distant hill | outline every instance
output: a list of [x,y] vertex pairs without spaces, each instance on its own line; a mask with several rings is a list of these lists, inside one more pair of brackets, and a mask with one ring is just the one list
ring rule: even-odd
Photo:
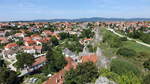
[[[150,21],[150,18],[109,18],[97,17],[93,17],[91,18],[86,18],[72,19],[41,19],[26,21],[20,21],[23,22],[90,22],[103,21]],[[15,22],[21,22],[19,21],[12,21]]]

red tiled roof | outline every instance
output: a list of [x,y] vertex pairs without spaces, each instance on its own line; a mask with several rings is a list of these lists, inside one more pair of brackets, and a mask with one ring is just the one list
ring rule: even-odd
[[0,41],[4,40],[8,40],[4,37],[0,37]]
[[35,34],[34,34],[30,36],[32,37],[30,38],[38,38],[42,36]]
[[15,43],[10,43],[6,45],[5,48],[10,48],[19,46]]
[[84,40],[88,41],[89,40],[94,40],[91,38],[85,38]]
[[47,43],[51,38],[47,37],[46,37],[44,38],[39,42]]
[[34,44],[36,42],[32,40],[28,40],[28,41],[25,42],[29,44]]
[[32,49],[36,49],[37,50],[42,49],[42,46],[24,46],[21,48],[28,50]]
[[92,61],[90,62],[96,63],[98,58],[96,55],[97,54],[91,54],[93,55],[86,56],[82,56],[81,59],[82,62],[87,62]]
[[15,36],[21,36],[23,34],[21,33],[16,33]]
[[35,49],[42,49],[42,46],[34,46]]
[[24,37],[23,40],[25,41],[29,41],[33,39],[30,37]]
[[21,48],[28,50],[33,49],[33,46],[24,46]]
[[44,33],[48,35],[52,35],[54,33],[48,30],[45,30],[41,33]]
[[31,65],[34,66],[40,64],[44,62],[46,62],[47,58],[46,60],[46,56],[42,56],[40,57],[34,60],[36,61]]
[[67,60],[66,61],[69,63],[63,68],[65,69],[63,69],[49,78],[48,80],[43,83],[44,84],[63,84],[64,78],[63,77],[66,71],[68,71],[72,68],[76,68],[77,64],[73,62],[73,59],[69,57],[65,59]]

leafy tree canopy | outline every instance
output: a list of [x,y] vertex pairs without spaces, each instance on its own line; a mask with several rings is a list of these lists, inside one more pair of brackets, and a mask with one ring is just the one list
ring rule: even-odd
[[52,45],[55,46],[59,45],[59,43],[58,39],[54,36],[52,36],[51,39]]
[[34,56],[30,54],[21,52],[20,54],[19,52],[16,56],[17,61],[16,64],[17,68],[20,69],[24,68],[26,66],[31,66],[34,62]]
[[5,68],[0,68],[0,84],[17,84],[16,79],[17,81],[17,76],[16,72],[9,70]]
[[0,57],[0,68],[5,66],[4,59],[3,61]]
[[64,84],[84,84],[89,83],[93,81],[97,78],[98,78],[98,70],[96,66],[94,66],[96,65],[91,62],[86,62],[88,63],[79,64],[75,70],[73,69],[66,73],[65,75],[65,79]]
[[94,31],[93,33],[91,29],[83,29],[83,31],[81,33],[81,37],[84,38],[92,38],[94,35]]
[[64,56],[61,51],[60,49],[49,49],[48,53],[47,53],[46,57],[48,61],[46,65],[45,65],[43,69],[43,73],[48,74],[55,72],[57,72],[63,68],[64,68],[64,67],[67,63]]

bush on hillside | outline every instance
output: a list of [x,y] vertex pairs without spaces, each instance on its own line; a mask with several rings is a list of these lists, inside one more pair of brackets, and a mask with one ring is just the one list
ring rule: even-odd
[[111,63],[110,69],[111,71],[116,73],[120,75],[124,74],[125,73],[132,72],[136,75],[140,75],[140,73],[139,69],[132,64],[126,61],[117,59],[113,59]]
[[132,49],[124,48],[120,48],[117,52],[116,54],[119,55],[126,56],[127,57],[136,56],[136,51],[135,51]]
[[143,79],[143,84],[149,84],[150,82],[150,74],[146,75]]
[[146,43],[150,44],[150,34],[143,34],[142,36],[141,34],[140,40],[141,40]]
[[149,71],[150,69],[150,59],[148,60],[146,60],[143,64],[144,68],[148,69]]
[[131,72],[127,72],[129,73],[126,73],[122,75],[117,78],[117,83],[120,84],[141,84],[141,81],[139,77],[138,79],[138,75],[137,77],[134,73]]
[[120,37],[119,39],[122,41],[127,41],[127,37]]
[[135,73],[129,72],[125,73],[121,75],[115,73],[110,71],[107,69],[101,69],[100,72],[100,76],[107,77],[109,79],[114,81],[118,84],[141,84],[141,82],[140,78],[137,78],[139,77],[134,74]]

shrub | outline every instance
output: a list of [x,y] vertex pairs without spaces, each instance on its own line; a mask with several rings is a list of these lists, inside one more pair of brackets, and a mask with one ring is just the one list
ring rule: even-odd
[[128,57],[132,56],[136,56],[136,51],[135,51],[132,49],[124,48],[120,48],[117,52],[117,53],[115,54],[124,56]]
[[115,73],[110,71],[107,69],[103,69],[101,70],[100,71],[100,76],[103,76],[108,78],[109,79],[114,81],[119,84],[141,84],[141,82],[140,78],[137,78],[139,77],[134,74],[135,73],[129,72],[125,73],[121,75]]
[[123,41],[127,41],[127,37],[120,37],[120,40]]
[[140,73],[139,69],[130,63],[126,61],[117,59],[113,59],[111,63],[110,69],[111,71],[116,73],[120,75],[124,74],[125,73],[132,72],[136,75],[140,75]]
[[145,59],[149,58],[149,56],[150,58],[149,53],[143,52],[139,52],[135,58],[137,61],[145,61]]
[[129,73],[126,73],[120,76],[118,76],[117,81],[118,84],[141,84],[141,80],[133,73],[127,72]]
[[141,40],[146,43],[150,44],[150,35],[148,34],[143,34],[142,36],[141,34],[140,40]]
[[143,84],[149,84],[150,82],[150,74],[146,75],[143,79]]
[[117,81],[117,78],[119,75],[115,73],[110,71],[111,70],[105,69],[101,69],[100,72],[100,76],[102,76],[106,77],[111,80],[116,81]]
[[150,59],[148,60],[146,60],[143,64],[144,68],[148,69],[149,71],[150,69]]

